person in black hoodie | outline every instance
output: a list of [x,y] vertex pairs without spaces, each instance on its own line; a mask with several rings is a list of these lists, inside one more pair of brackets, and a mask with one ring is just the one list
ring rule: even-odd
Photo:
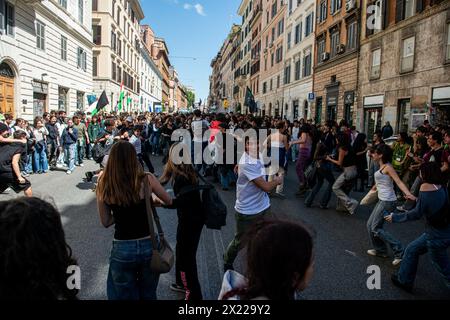
[[198,187],[198,176],[192,164],[188,163],[175,164],[175,157],[179,156],[179,148],[175,148],[181,143],[175,143],[170,147],[168,161],[160,180],[162,184],[172,183],[174,192],[177,197],[173,201],[171,206],[164,206],[170,209],[177,209],[178,220],[176,252],[176,283],[171,285],[172,290],[185,293],[185,300],[190,300],[197,301],[203,299],[200,284],[198,278],[196,256],[201,234],[205,221],[205,216],[202,209],[202,205],[200,195],[200,191],[195,187]]
[[56,166],[56,156],[60,143],[58,130],[56,126],[57,120],[56,116],[52,116],[49,122],[45,125],[49,133],[47,137],[47,153],[49,165],[53,167]]

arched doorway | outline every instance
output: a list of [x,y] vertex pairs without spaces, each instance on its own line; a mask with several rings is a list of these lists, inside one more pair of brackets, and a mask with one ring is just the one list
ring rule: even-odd
[[7,113],[15,114],[14,106],[15,86],[15,75],[13,70],[9,64],[4,62],[0,64],[0,112],[4,114]]

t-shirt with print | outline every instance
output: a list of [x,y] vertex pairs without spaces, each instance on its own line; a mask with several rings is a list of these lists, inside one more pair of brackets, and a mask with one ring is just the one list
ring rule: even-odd
[[270,207],[270,200],[267,193],[258,187],[253,181],[258,178],[263,177],[266,175],[263,163],[259,159],[255,159],[246,153],[244,153],[239,162],[239,173],[236,185],[237,192],[235,208],[238,213],[246,215],[257,215]]

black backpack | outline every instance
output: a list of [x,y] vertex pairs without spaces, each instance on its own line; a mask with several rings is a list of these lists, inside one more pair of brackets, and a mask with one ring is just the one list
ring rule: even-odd
[[436,229],[443,229],[447,228],[450,224],[450,206],[447,189],[443,187],[444,190],[446,195],[446,201],[443,206],[439,211],[432,215],[426,217],[426,222],[427,220],[428,225]]
[[226,225],[227,209],[226,205],[221,198],[215,187],[211,184],[206,181],[200,174],[198,177],[204,184],[196,186],[188,186],[181,189],[177,196],[178,197],[191,192],[196,191],[200,191],[201,200],[202,206],[202,210],[204,214],[205,218],[205,223],[206,227],[210,229],[219,230]]
[[112,146],[113,145],[106,145],[106,143],[96,143],[92,150],[92,156],[94,160],[96,163],[100,163],[102,162],[104,157],[107,155],[110,150]]

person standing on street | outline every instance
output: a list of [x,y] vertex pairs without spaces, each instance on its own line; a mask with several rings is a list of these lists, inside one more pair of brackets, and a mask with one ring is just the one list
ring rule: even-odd
[[76,150],[78,138],[78,130],[74,127],[73,120],[69,119],[67,124],[67,128],[63,132],[61,140],[65,155],[67,166],[68,164],[68,169],[66,173],[69,175],[74,171],[75,167],[75,162]]
[[82,167],[84,166],[83,161],[85,153],[86,148],[86,144],[90,144],[87,128],[85,124],[81,122],[81,120],[79,116],[75,116],[73,117],[74,127],[78,133],[77,145],[76,148],[75,165],[78,166]]
[[88,135],[90,144],[89,148],[88,159],[92,160],[92,148],[94,147],[94,143],[96,140],[101,130],[101,126],[96,115],[94,115],[91,120],[88,127]]
[[33,160],[34,160],[34,173],[42,174],[48,172],[48,163],[46,151],[47,149],[47,141],[48,131],[45,126],[43,121],[41,117],[36,117],[34,121],[34,128],[33,133],[36,140],[35,141]]
[[47,149],[48,161],[49,165],[53,167],[56,166],[56,158],[58,149],[60,145],[60,136],[57,127],[56,128],[57,119],[55,116],[51,116],[50,121],[46,124],[46,128],[48,132],[47,141]]
[[264,166],[260,157],[259,143],[258,138],[256,140],[246,136],[245,141],[245,151],[239,162],[238,169],[238,173],[235,208],[236,230],[234,238],[229,244],[224,257],[224,271],[233,270],[233,264],[240,250],[244,247],[243,236],[254,223],[266,217],[270,217],[270,200],[268,194],[270,192],[282,183],[282,177],[277,177],[270,182],[265,181],[266,174]]
[[388,120],[383,127],[381,131],[382,131],[382,138],[385,139],[392,137],[393,133],[393,129]]
[[98,185],[96,190],[98,211],[102,225],[107,228],[114,225],[115,231],[110,260],[107,282],[107,295],[109,300],[157,300],[157,288],[160,275],[151,270],[152,251],[156,249],[152,247],[146,204],[146,184],[150,186],[153,193],[166,205],[172,205],[172,200],[157,179],[152,174],[145,174],[139,162],[134,148],[129,142],[119,141],[112,146],[104,172],[99,179]]

